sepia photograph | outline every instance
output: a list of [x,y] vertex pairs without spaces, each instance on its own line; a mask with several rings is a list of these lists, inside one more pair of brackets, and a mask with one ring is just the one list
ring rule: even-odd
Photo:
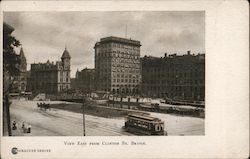
[[218,0],[214,1],[204,0],[198,1],[194,0],[176,1],[172,0],[98,1],[77,1],[73,0],[65,1],[29,1],[18,1],[4,0],[1,4],[1,51],[2,55],[1,64],[1,88],[0,99],[1,127],[0,158],[7,159],[15,158],[20,159],[33,159],[37,158],[60,159],[86,158],[119,159],[216,158],[249,158],[249,152],[249,4],[245,1]]
[[3,102],[4,124],[3,135],[8,136],[93,136],[170,135],[204,135],[205,127],[205,11],[93,11],[87,12],[3,12],[3,37],[4,91]]

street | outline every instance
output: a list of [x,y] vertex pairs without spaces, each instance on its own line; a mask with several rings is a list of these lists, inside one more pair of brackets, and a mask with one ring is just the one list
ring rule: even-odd
[[[13,100],[10,109],[11,117],[11,121],[17,121],[17,130],[13,130],[13,135],[16,136],[83,136],[83,127],[82,114],[52,108],[46,111],[38,109],[36,101],[26,101],[22,99],[20,100]],[[204,119],[191,117],[185,117],[173,115],[156,113],[151,113],[151,116],[157,117],[161,119],[165,122],[165,131],[167,131],[169,135],[204,135],[205,130],[204,125]],[[122,127],[125,121],[124,117],[116,118],[106,118],[89,115],[85,115],[86,132],[86,136],[109,136],[134,135],[123,130]],[[30,133],[23,133],[23,129],[21,127],[23,121],[26,125],[31,124],[32,128]],[[50,101],[50,103],[65,103],[67,102],[55,101]]]

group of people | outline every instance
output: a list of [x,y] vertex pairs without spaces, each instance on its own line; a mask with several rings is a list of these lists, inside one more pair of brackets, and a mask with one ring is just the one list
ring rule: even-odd
[[[27,128],[25,122],[22,122],[22,127],[20,128],[22,128],[24,133],[31,133],[31,124],[29,123],[27,124]],[[13,121],[12,126],[12,130],[16,130],[17,129],[17,125],[16,121]]]

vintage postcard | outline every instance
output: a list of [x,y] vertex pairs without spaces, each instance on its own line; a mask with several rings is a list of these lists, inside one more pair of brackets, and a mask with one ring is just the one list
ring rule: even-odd
[[248,4],[244,1],[217,1],[213,2],[203,1],[115,1],[25,1],[21,2],[11,1],[4,1],[1,8],[2,26],[2,84],[1,109],[1,158],[8,158],[233,158],[241,158],[248,157],[249,110],[248,106],[248,50]]

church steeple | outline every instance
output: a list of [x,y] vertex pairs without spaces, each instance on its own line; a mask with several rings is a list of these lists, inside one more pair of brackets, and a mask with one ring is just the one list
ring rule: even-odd
[[24,54],[23,48],[21,47],[19,55],[20,61],[20,70],[25,72],[27,68],[27,64],[25,55]]
[[21,47],[19,56],[20,56],[21,59],[25,58],[24,52],[22,47]]
[[21,46],[20,52],[20,56],[24,55],[23,48]]

